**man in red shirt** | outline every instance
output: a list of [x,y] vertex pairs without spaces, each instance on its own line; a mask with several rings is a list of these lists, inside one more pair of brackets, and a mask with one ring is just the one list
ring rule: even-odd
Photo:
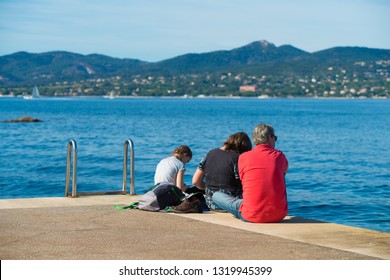
[[254,130],[252,136],[255,145],[254,149],[240,155],[238,163],[239,175],[242,182],[243,192],[243,199],[232,197],[222,192],[216,192],[212,198],[215,204],[236,216],[236,217],[245,221],[257,223],[269,223],[281,221],[287,214],[288,210],[285,177],[288,167],[288,162],[284,154],[280,151],[275,149],[275,143],[277,140],[272,125],[260,124]]

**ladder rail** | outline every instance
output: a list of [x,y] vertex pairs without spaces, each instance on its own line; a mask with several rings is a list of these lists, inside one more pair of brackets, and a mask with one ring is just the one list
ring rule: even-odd
[[76,197],[77,191],[77,142],[73,139],[72,139],[68,142],[67,149],[67,156],[66,173],[65,194],[66,197],[69,196],[70,176],[72,153],[73,150],[73,159],[72,180],[72,197]]
[[132,140],[131,139],[127,139],[124,143],[123,162],[123,183],[122,190],[125,194],[126,193],[127,185],[127,174],[128,162],[129,146],[130,148],[130,195],[134,195],[135,194],[134,181],[134,144]]
[[[123,159],[123,179],[122,190],[116,191],[104,191],[82,192],[77,192],[77,143],[73,138],[68,142],[67,151],[66,176],[65,187],[65,197],[69,196],[71,168],[72,163],[73,163],[72,176],[72,190],[71,197],[74,198],[78,196],[99,195],[104,195],[119,194],[126,195],[127,191],[127,177],[129,161],[128,160],[130,151],[130,195],[135,195],[134,178],[134,144],[132,140],[128,139],[124,142]],[[73,161],[72,160],[72,150],[73,152]]]

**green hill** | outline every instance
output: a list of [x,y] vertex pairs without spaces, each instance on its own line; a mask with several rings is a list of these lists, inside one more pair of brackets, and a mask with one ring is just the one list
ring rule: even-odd
[[[263,39],[232,50],[222,50],[197,54],[187,54],[154,63],[131,59],[120,59],[97,54],[83,55],[62,51],[56,51],[36,54],[24,52],[20,52],[0,57],[0,94],[19,94],[28,92],[32,85],[37,84],[41,87],[45,87],[47,95],[86,94],[105,94],[114,88],[122,95],[197,95],[201,94],[212,95],[230,95],[253,96],[259,95],[284,96],[333,96],[359,93],[359,95],[389,97],[389,80],[390,50],[355,47],[337,47],[312,53],[301,50],[290,45],[277,46]],[[257,89],[253,92],[244,92],[238,89],[243,85],[253,85]]]

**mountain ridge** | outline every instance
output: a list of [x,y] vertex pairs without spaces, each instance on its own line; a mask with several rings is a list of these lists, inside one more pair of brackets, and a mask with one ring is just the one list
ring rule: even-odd
[[[265,76],[274,81],[282,81],[286,84],[290,79],[297,80],[306,80],[310,77],[320,76],[325,80],[329,80],[329,69],[336,68],[359,77],[364,80],[375,75],[375,80],[370,80],[370,85],[375,85],[376,81],[386,86],[386,78],[389,77],[390,50],[361,47],[335,47],[311,53],[287,44],[278,46],[265,40],[260,40],[229,50],[220,50],[201,53],[188,53],[157,62],[150,62],[128,58],[115,58],[101,54],[91,54],[85,55],[64,51],[55,51],[40,53],[17,52],[9,55],[0,56],[0,93],[16,87],[31,87],[34,83],[43,86],[53,86],[60,84],[84,83],[83,81],[98,79],[111,79],[116,76],[125,85],[127,94],[131,94],[143,84],[148,84],[148,93],[168,88],[168,85],[155,84],[154,90],[148,81],[138,84],[139,77],[167,77],[165,83],[176,83],[173,77],[179,75],[215,75],[213,86],[217,86],[217,76],[223,73],[244,73],[248,75]],[[196,84],[203,83],[203,93],[209,81],[197,79]],[[229,87],[229,93],[234,86],[238,90],[239,84],[234,79]],[[371,68],[359,68],[358,65],[370,65]],[[224,90],[222,85],[220,91]],[[261,84],[260,80],[256,83]]]

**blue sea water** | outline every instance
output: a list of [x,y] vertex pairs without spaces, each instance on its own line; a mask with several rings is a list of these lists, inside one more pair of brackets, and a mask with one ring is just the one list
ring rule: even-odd
[[16,198],[64,196],[67,144],[70,139],[76,139],[78,146],[78,191],[120,190],[122,185],[123,142],[130,137],[134,142],[135,162],[135,188],[137,193],[143,193],[152,185],[155,167],[159,160],[169,155],[175,147],[182,144],[189,145],[193,152],[193,159],[187,166],[185,181],[189,184],[198,163],[208,150],[220,146],[229,134],[239,131],[245,131],[250,135],[254,127],[261,122],[272,124],[278,137],[277,148],[285,153],[289,161],[289,171],[286,177],[289,205],[289,214],[331,222],[390,232],[390,100],[352,99],[254,99],[194,98],[135,98],[123,99],[85,98],[59,98],[28,100],[17,98],[0,98],[0,120],[15,119],[26,116],[42,119],[41,123],[14,123],[0,122],[0,199]]

